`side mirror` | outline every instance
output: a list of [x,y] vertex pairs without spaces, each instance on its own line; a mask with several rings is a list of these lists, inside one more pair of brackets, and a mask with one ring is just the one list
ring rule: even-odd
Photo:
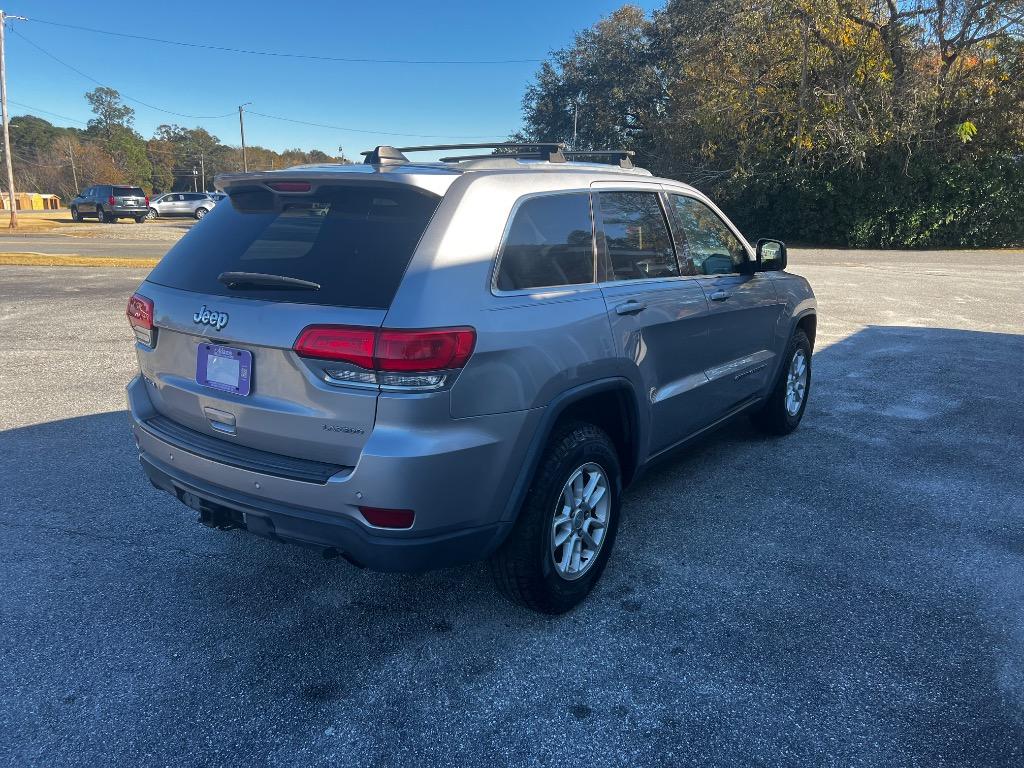
[[780,240],[762,238],[757,241],[756,248],[757,271],[781,271],[786,269],[787,263],[787,249],[785,244]]

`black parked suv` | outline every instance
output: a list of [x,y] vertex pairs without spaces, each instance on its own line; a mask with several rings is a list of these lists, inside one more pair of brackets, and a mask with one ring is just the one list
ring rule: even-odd
[[136,186],[107,184],[91,186],[71,201],[70,208],[73,221],[81,221],[84,216],[94,216],[101,222],[113,222],[120,218],[133,218],[138,223],[145,221],[149,210],[149,199],[142,188]]

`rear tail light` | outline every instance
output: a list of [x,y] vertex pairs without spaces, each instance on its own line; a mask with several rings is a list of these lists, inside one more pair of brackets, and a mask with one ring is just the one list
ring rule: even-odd
[[154,312],[154,302],[147,298],[137,293],[129,298],[126,314],[138,341],[150,347],[154,346],[155,336],[155,329],[153,324]]
[[145,197],[145,203],[146,207],[148,207],[150,203],[150,198],[147,194]]
[[377,384],[384,386],[421,389],[437,388],[445,383],[447,372],[464,367],[473,352],[475,341],[475,329],[467,327],[415,330],[376,329],[345,326],[310,326],[303,330],[293,348],[300,356],[345,364],[324,369],[329,381],[336,383]]
[[115,198],[112,194],[108,199],[108,204],[113,207],[116,203]]
[[415,514],[413,510],[376,508],[360,506],[359,509],[361,514],[367,522],[374,526],[384,528],[403,529],[412,528]]

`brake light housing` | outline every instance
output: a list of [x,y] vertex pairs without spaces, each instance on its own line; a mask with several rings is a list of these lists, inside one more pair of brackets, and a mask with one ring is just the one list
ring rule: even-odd
[[371,328],[335,325],[317,325],[304,328],[292,348],[302,357],[339,364],[324,367],[327,382],[337,384],[378,385],[385,388],[406,389],[435,389],[443,386],[451,372],[464,368],[475,348],[476,330],[468,326],[433,329],[401,329]]
[[112,195],[108,197],[108,204],[113,207],[116,203],[115,197]]
[[267,185],[276,192],[296,193],[311,192],[311,182],[297,181],[281,181],[279,182],[273,182]]
[[136,292],[129,299],[126,311],[126,315],[138,342],[150,347],[154,347],[156,330],[154,326],[154,302],[150,299]]

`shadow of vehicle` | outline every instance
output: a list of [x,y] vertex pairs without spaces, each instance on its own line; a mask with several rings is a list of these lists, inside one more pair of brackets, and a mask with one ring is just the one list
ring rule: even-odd
[[802,427],[792,436],[767,441],[741,421],[649,473],[627,493],[619,541],[603,581],[582,608],[558,620],[535,616],[500,601],[480,566],[409,576],[368,573],[307,550],[200,527],[192,511],[148,485],[139,468],[123,411],[0,432],[2,563],[0,683],[9,720],[0,748],[7,755],[49,755],[52,763],[68,762],[68,750],[100,751],[107,763],[138,763],[149,755],[207,754],[213,762],[287,762],[302,753],[309,764],[393,762],[403,748],[418,759],[475,764],[558,762],[567,743],[575,745],[571,762],[601,764],[614,754],[636,764],[747,764],[757,755],[791,764],[1009,764],[1020,758],[1024,709],[1024,415],[1024,336],[908,327],[869,327],[816,353],[810,404]]

